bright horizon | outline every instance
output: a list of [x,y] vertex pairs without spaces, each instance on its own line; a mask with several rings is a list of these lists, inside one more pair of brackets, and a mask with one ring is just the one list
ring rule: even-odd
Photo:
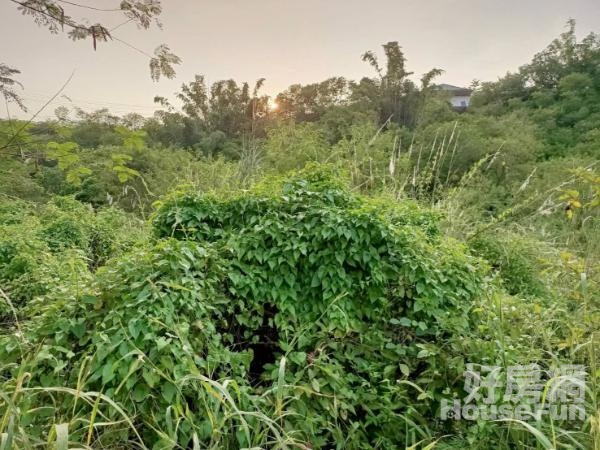
[[[415,79],[435,66],[446,71],[437,81],[457,85],[469,85],[473,79],[492,81],[526,63],[564,30],[568,18],[577,20],[577,33],[580,37],[597,30],[600,22],[600,2],[590,0],[560,1],[539,1],[437,0],[428,2],[380,0],[370,2],[368,10],[359,0],[299,1],[258,0],[250,4],[242,0],[191,2],[173,0],[163,3],[162,29],[138,30],[131,23],[114,32],[119,38],[149,53],[160,43],[165,43],[184,61],[177,68],[177,78],[156,83],[150,80],[147,58],[118,42],[99,44],[96,53],[88,41],[73,43],[64,34],[53,35],[19,13],[14,2],[0,2],[2,62],[23,72],[16,78],[25,86],[21,93],[30,112],[22,113],[12,104],[10,111],[14,117],[28,117],[56,92],[74,70],[74,77],[62,94],[72,100],[60,96],[38,118],[53,118],[56,106],[80,107],[88,111],[105,107],[118,116],[133,111],[148,116],[159,107],[152,102],[156,94],[172,99],[182,84],[191,81],[196,73],[205,75],[208,82],[231,78],[253,84],[258,78],[266,77],[263,93],[273,96],[295,83],[307,84],[338,75],[354,80],[373,75],[373,70],[359,58],[368,49],[381,55],[381,43],[398,40],[405,53],[408,69],[414,72]],[[104,12],[98,18],[109,25],[118,25],[123,19]],[[89,11],[65,8],[71,13],[86,15]],[[7,117],[3,107],[0,117]]]

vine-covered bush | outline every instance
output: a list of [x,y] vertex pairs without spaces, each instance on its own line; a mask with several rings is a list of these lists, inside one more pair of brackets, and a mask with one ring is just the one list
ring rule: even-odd
[[[144,232],[143,223],[113,209],[106,209],[95,212],[88,206],[68,197],[54,197],[50,202],[42,206],[18,200],[1,200],[0,205],[0,281],[3,290],[17,308],[24,305],[35,298],[69,286],[83,288],[90,275],[90,270],[102,264],[110,257],[121,253],[140,240]],[[0,302],[0,310],[7,312],[7,301],[4,297]]]
[[[154,245],[124,255],[98,270],[93,285],[77,301],[59,303],[68,312],[57,317],[51,305],[46,316],[27,326],[28,342],[42,346],[41,359],[27,361],[34,380],[48,387],[59,380],[103,393],[121,404],[126,411],[136,411],[134,426],[141,439],[157,448],[187,447],[194,442],[226,448],[252,447],[272,443],[300,443],[306,448],[330,447],[343,442],[347,448],[394,448],[403,444],[406,421],[425,421],[435,416],[440,396],[449,394],[462,370],[460,357],[452,347],[439,345],[439,339],[453,339],[469,328],[471,308],[485,281],[478,260],[468,255],[463,246],[438,234],[435,214],[410,204],[398,207],[352,195],[328,169],[312,169],[287,179],[267,184],[239,195],[223,198],[191,192],[177,192],[160,203],[152,221],[159,241]],[[104,446],[125,433],[132,439],[131,429],[116,428],[101,437]],[[59,408],[86,410],[85,402],[74,405],[71,397],[59,401]],[[0,356],[15,361],[15,345],[5,345],[0,347]],[[119,420],[118,410],[106,413],[111,420]],[[414,382],[426,388],[427,393],[413,389]],[[36,410],[28,420],[41,423]]]
[[[0,225],[0,284],[4,293],[10,300],[15,308],[20,309],[36,297],[47,294],[58,288],[64,288],[75,280],[83,283],[88,274],[85,253],[78,245],[82,242],[74,242],[81,236],[71,226],[67,227],[72,233],[64,233],[60,236],[60,221],[43,220],[32,207],[24,202],[17,202],[13,205],[4,204],[1,208]],[[8,312],[8,302],[4,296],[0,300],[1,315],[5,318]],[[52,246],[62,239],[70,244],[60,248]]]

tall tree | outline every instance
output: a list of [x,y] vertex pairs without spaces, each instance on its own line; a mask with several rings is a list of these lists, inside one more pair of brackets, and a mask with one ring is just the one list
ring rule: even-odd
[[377,74],[377,78],[363,78],[360,82],[352,84],[352,101],[364,103],[366,107],[378,109],[381,122],[390,121],[406,126],[414,126],[417,122],[418,115],[423,103],[423,96],[430,86],[432,80],[443,72],[438,69],[434,69],[423,75],[421,91],[408,77],[414,73],[406,70],[406,59],[398,42],[392,41],[382,45],[385,57],[385,69],[381,66],[377,56],[371,51],[364,52],[362,59],[373,67]]
[[[240,84],[231,79],[218,81],[207,87],[204,76],[196,75],[193,81],[182,84],[181,91],[175,94],[182,103],[182,111],[187,117],[196,121],[206,132],[220,131],[231,137],[238,137],[259,132],[263,127],[265,118],[268,114],[268,96],[260,95],[260,90],[264,82],[264,78],[259,79],[252,90],[247,82]],[[162,97],[155,97],[155,101],[173,113],[174,109],[167,100]],[[165,117],[165,110],[161,115]]]
[[296,84],[292,85],[286,90],[277,95],[276,99],[277,109],[275,112],[278,117],[284,119],[292,119],[299,122],[310,121],[315,121],[321,118],[328,108],[346,102],[348,95],[348,81],[342,77],[333,77],[321,82],[304,85]]

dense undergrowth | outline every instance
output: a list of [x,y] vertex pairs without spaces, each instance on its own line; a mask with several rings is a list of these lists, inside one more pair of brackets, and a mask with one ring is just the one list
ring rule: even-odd
[[[398,44],[385,44],[388,72],[353,83],[338,77],[311,86],[294,85],[278,96],[278,114],[248,117],[249,106],[266,106],[266,97],[252,97],[233,82],[221,82],[209,92],[202,77],[183,87],[184,112],[162,111],[140,126],[102,112],[81,115],[80,120],[25,124],[17,135],[14,120],[0,124],[0,450],[50,448],[130,449],[344,448],[353,449],[600,449],[600,338],[598,125],[598,39],[594,34],[577,44],[573,27],[519,72],[477,87],[470,110],[459,115],[429,84],[433,71],[420,88],[407,78]],[[582,420],[441,420],[441,401],[465,398],[464,374],[469,364],[487,366],[538,365],[544,370],[565,364],[583,364],[586,373]],[[548,376],[540,380],[544,399],[566,379]],[[502,404],[501,391],[492,403]]]
[[[37,446],[65,424],[71,441],[100,448],[188,448],[290,447],[401,448],[449,435],[436,446],[493,445],[501,438],[507,445],[536,441],[519,427],[454,424],[439,420],[440,399],[462,396],[462,374],[468,361],[491,365],[537,362],[544,365],[574,360],[589,363],[589,348],[567,354],[554,348],[553,339],[569,339],[559,327],[540,334],[535,322],[560,319],[559,298],[551,307],[541,271],[529,243],[505,237],[516,250],[507,250],[503,238],[481,237],[469,248],[440,232],[440,214],[408,202],[389,203],[352,195],[330,169],[315,168],[284,179],[260,184],[250,192],[217,196],[186,189],[173,193],[156,206],[151,232],[131,231],[137,224],[122,214],[110,210],[81,214],[88,207],[71,199],[58,197],[39,212],[20,202],[3,208],[3,263],[0,269],[10,297],[2,317],[16,332],[1,339],[4,410],[2,431],[18,449]],[[573,439],[584,447],[589,435],[566,424],[560,439]],[[497,265],[498,283],[494,282],[489,266],[475,252]]]

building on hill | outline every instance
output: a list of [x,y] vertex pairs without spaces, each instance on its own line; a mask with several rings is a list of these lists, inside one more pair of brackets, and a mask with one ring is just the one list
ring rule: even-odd
[[467,88],[460,87],[448,84],[440,84],[436,86],[438,89],[447,93],[450,95],[449,101],[455,109],[461,110],[465,110],[469,106],[472,90]]

